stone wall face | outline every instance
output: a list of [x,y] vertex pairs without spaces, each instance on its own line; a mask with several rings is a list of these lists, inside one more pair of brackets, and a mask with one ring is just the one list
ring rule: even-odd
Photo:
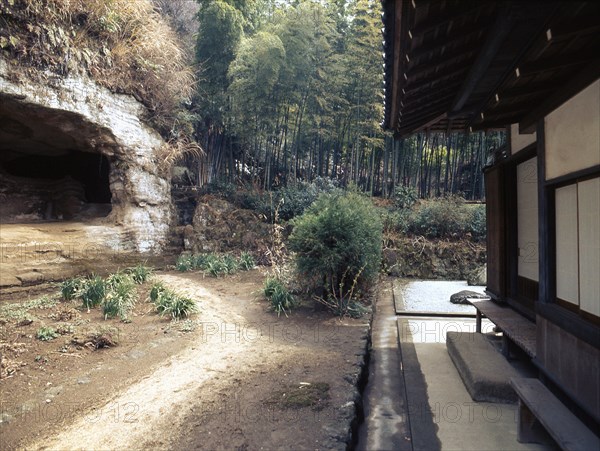
[[165,247],[174,215],[171,200],[168,174],[162,173],[158,167],[161,150],[165,144],[159,134],[140,120],[145,111],[144,107],[129,95],[115,94],[100,86],[90,79],[79,76],[60,77],[50,73],[40,73],[33,79],[22,70],[0,57],[0,116],[12,118],[17,125],[26,118],[26,126],[1,129],[0,152],[10,148],[12,139],[16,143],[21,142],[18,129],[25,129],[32,142],[40,138],[35,136],[43,128],[50,147],[58,140],[64,148],[105,155],[110,162],[109,180],[112,197],[112,211],[104,221],[109,225],[115,225],[120,232],[119,247],[143,253],[158,253]]

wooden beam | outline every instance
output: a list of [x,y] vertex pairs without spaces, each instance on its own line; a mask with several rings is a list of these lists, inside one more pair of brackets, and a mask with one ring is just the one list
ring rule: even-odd
[[549,27],[551,39],[552,42],[558,42],[572,37],[596,33],[600,30],[600,22],[597,15],[595,14],[584,17],[579,17],[575,22],[571,22],[567,24],[559,24]]
[[445,10],[434,16],[428,17],[422,22],[416,25],[414,29],[410,31],[414,37],[419,36],[431,30],[443,25],[446,25],[450,22],[454,22],[466,15],[472,14],[478,12],[484,7],[486,2],[478,2],[475,7],[471,2],[460,2],[456,3],[451,3],[451,5],[460,5],[460,6],[447,10]]
[[404,86],[404,89],[407,94],[421,89],[436,81],[439,82],[460,77],[466,73],[468,62],[461,62],[449,67],[443,69],[443,73],[436,73],[422,79],[409,82]]
[[422,56],[442,48],[450,47],[459,42],[475,35],[474,40],[489,27],[489,21],[466,29],[462,27],[451,31],[448,35],[443,35],[430,42],[421,45],[409,51],[408,54],[411,59],[417,59]]
[[465,80],[452,105],[451,111],[455,112],[461,110],[469,98],[489,67],[492,61],[496,56],[502,44],[505,40],[511,30],[513,24],[513,20],[508,11],[500,9],[498,18],[489,32],[486,41],[472,66]]
[[[473,55],[477,50],[471,46],[464,46],[459,49],[444,54],[439,57],[435,57],[428,61],[415,64],[407,70],[406,74],[409,79],[416,77],[421,74],[426,73],[439,68],[439,70],[445,70],[444,66],[450,64],[461,57],[464,60],[471,60]],[[463,60],[462,65],[466,64]]]
[[434,117],[425,123],[417,129],[415,131],[426,129],[434,125],[443,120],[447,117],[446,113],[444,113],[436,117]]
[[389,6],[393,9],[392,13],[394,28],[388,32],[393,36],[394,47],[393,48],[392,72],[391,103],[390,114],[388,126],[389,128],[394,129],[394,125],[397,120],[399,104],[398,105],[399,91],[399,84],[401,64],[400,58],[401,42],[401,21],[402,17],[401,6],[394,2],[394,6]]
[[584,52],[573,55],[558,55],[554,57],[550,57],[526,63],[518,67],[521,76],[528,76],[550,71],[561,69],[573,66],[585,64],[597,58],[597,48],[596,51]]
[[399,125],[402,127],[406,126],[410,126],[419,125],[424,122],[429,121],[431,117],[436,117],[446,113],[445,112],[446,109],[444,105],[436,105],[436,106],[426,110],[422,110],[419,112],[410,112],[403,116],[402,120]]
[[566,83],[561,85],[557,85],[557,89],[554,94],[541,104],[529,112],[519,123],[519,130],[521,134],[534,132],[538,121],[569,99],[600,78],[600,59],[597,59],[577,73],[571,80]]
[[430,126],[435,123],[444,119],[446,114],[444,113],[437,112],[416,121],[412,121],[409,123],[403,124],[399,127],[399,131],[402,135],[415,132],[422,129],[424,125]]
[[504,90],[500,90],[498,94],[501,102],[511,100],[518,99],[522,97],[534,95],[541,95],[553,90],[556,89],[556,85],[551,83],[532,83],[526,85],[509,88]]
[[431,102],[427,103],[420,104],[415,108],[408,109],[406,108],[402,110],[402,117],[404,118],[412,116],[424,110],[429,111],[434,110],[440,107],[440,105],[447,109],[447,107],[452,96],[446,96],[446,98],[441,98]]
[[426,91],[422,94],[416,95],[414,94],[405,96],[403,103],[405,108],[415,103],[426,102],[432,98],[437,98],[444,97],[449,94],[455,94],[459,86],[459,82],[452,83],[441,85],[435,89],[431,89]]
[[528,101],[526,102],[516,103],[499,106],[495,108],[489,109],[484,112],[484,118],[487,120],[488,119],[503,117],[508,115],[510,116],[514,116],[524,112],[529,111],[532,107],[532,102]]

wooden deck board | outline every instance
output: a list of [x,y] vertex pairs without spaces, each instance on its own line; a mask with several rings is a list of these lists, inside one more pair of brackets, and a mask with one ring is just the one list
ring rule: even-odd
[[[570,411],[537,379],[521,378],[512,378],[511,384],[522,402],[525,403],[530,412],[534,415],[562,449],[571,450],[585,450],[600,449],[600,439],[590,430]],[[527,425],[519,421],[519,434],[528,437]],[[525,412],[519,411],[520,415]]]
[[490,300],[474,300],[470,302],[480,313],[502,329],[503,333],[507,335],[511,340],[527,353],[530,357],[534,358],[536,353],[536,325],[509,307],[504,307]]

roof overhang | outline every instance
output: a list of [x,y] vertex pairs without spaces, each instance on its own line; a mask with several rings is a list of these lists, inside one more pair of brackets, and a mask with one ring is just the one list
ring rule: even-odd
[[385,115],[382,127],[403,135],[425,130],[499,129],[518,122],[522,132],[532,131],[538,120],[600,77],[600,2],[450,0],[385,0],[383,6],[385,76]]

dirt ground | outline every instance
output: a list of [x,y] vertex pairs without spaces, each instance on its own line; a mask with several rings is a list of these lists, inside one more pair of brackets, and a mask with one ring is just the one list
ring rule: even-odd
[[[0,385],[0,449],[7,449],[270,449],[345,449],[359,402],[357,386],[365,361],[370,319],[338,319],[325,312],[316,312],[309,306],[299,308],[286,317],[270,312],[260,294],[265,271],[258,269],[218,279],[205,277],[200,273],[158,272],[153,278],[197,300],[201,312],[188,321],[172,322],[154,313],[151,304],[145,302],[150,284],[142,285],[131,323],[103,319],[101,311],[81,309],[79,302],[67,303],[53,300],[57,289],[26,298],[22,293],[0,301],[0,341],[3,363]],[[110,325],[118,346],[97,349],[85,338]],[[63,334],[51,341],[38,341],[35,334],[42,324],[62,329]],[[28,314],[34,321],[30,324],[5,305],[12,303],[24,303],[32,300]]]

